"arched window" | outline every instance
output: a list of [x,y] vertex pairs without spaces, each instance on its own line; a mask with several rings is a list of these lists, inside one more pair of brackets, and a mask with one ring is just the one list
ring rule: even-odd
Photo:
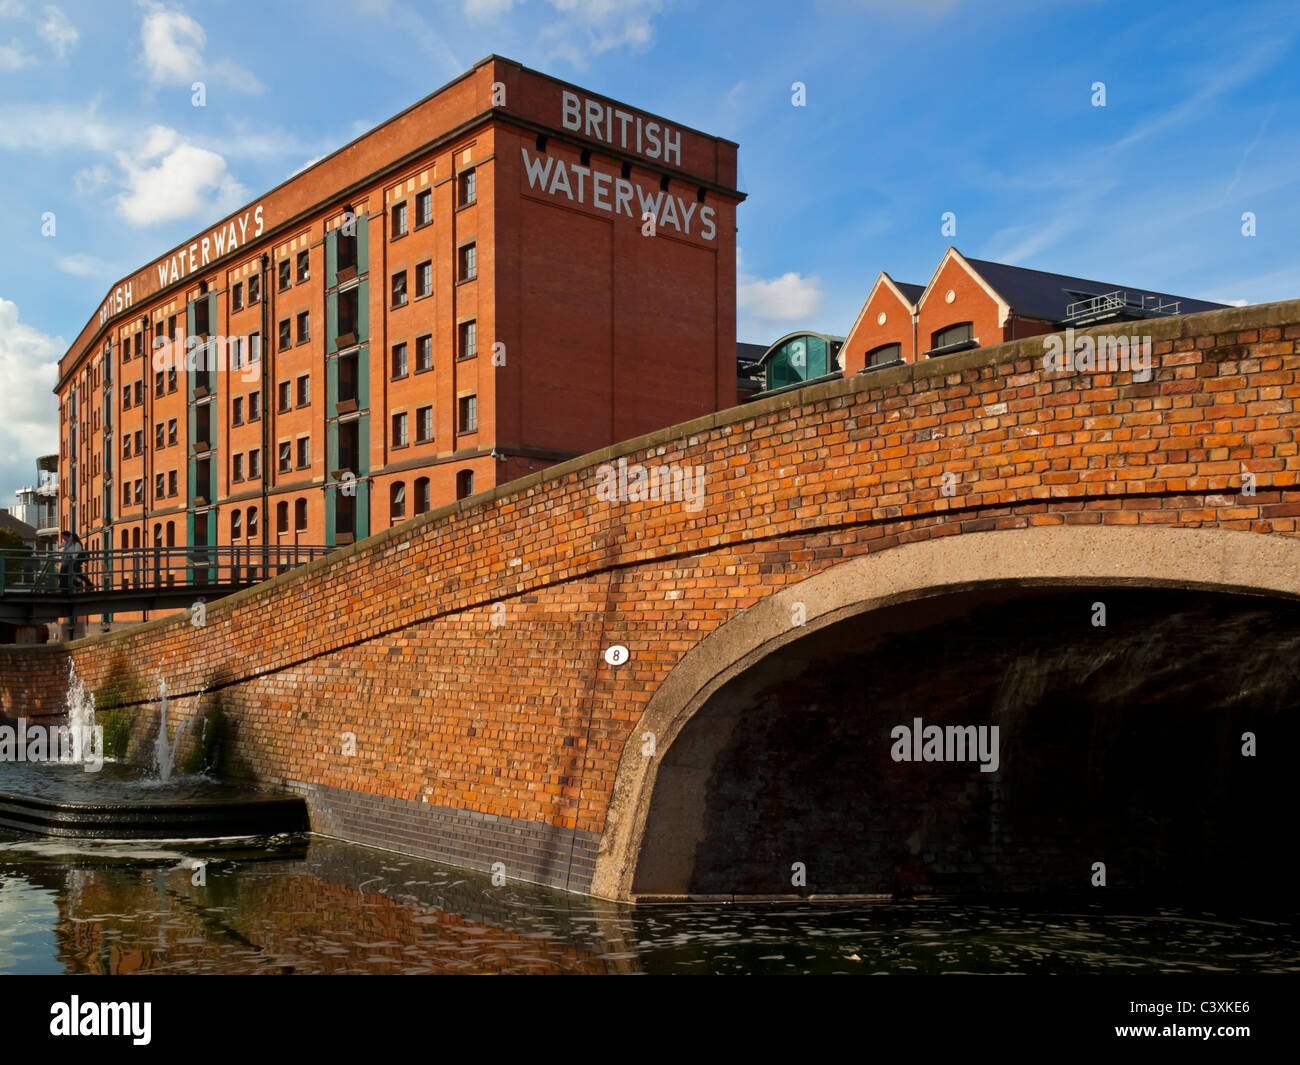
[[400,520],[405,517],[406,509],[405,482],[394,482],[390,487],[390,521]]
[[173,521],[168,521],[166,527],[166,546],[171,547],[175,546],[175,529]]
[[304,532],[307,528],[307,502],[306,498],[299,497],[295,503],[295,530],[299,532]]
[[474,471],[467,469],[457,472],[457,499],[462,499],[466,498],[474,493]]
[[256,507],[249,507],[247,512],[246,529],[247,536],[251,538],[257,535],[258,531],[258,511]]
[[233,541],[242,538],[242,518],[240,510],[236,509],[231,512],[230,519],[230,539]]
[[289,506],[287,501],[282,501],[277,504],[277,518],[276,525],[277,533],[287,533],[289,530]]
[[955,324],[933,333],[932,338],[931,351],[927,353],[932,357],[936,354],[946,354],[950,350],[961,350],[961,346],[974,346],[973,333],[973,323],[969,322]]
[[414,514],[422,514],[430,511],[430,480],[426,477],[416,479],[414,487]]
[[865,363],[866,368],[871,368],[889,365],[902,361],[901,344],[895,343],[878,346],[867,353]]

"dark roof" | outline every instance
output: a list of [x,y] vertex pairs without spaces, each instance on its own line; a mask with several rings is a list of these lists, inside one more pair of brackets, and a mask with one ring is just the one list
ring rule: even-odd
[[968,262],[1017,313],[1058,322],[1064,320],[1067,306],[1074,302],[1120,290],[1139,296],[1156,296],[1165,301],[1179,300],[1179,314],[1218,309],[1226,305],[1187,298],[1143,288],[1084,279],[989,261],[967,258]]
[[913,306],[918,302],[925,289],[925,285],[919,285],[894,281],[896,286]]
[[737,360],[742,367],[748,364],[757,364],[767,349],[767,345],[737,342]]
[[11,530],[19,536],[23,541],[35,541],[37,537],[37,530],[27,523],[15,517],[6,510],[0,510],[0,528]]

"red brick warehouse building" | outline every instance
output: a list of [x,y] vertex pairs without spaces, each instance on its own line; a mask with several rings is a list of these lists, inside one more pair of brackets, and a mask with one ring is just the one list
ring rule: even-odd
[[[61,527],[77,531],[90,548],[236,544],[345,544],[435,507],[593,449],[736,404],[735,282],[737,146],[492,56],[454,81],[116,284],[59,364]],[[183,348],[196,353],[174,365],[167,355]]]

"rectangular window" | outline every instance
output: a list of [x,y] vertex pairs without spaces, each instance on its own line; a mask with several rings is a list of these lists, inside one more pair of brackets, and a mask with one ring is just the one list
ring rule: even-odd
[[417,228],[427,225],[433,221],[432,198],[431,190],[426,190],[416,194],[416,224]]
[[174,394],[177,390],[177,380],[178,382],[177,370],[171,368],[167,373],[167,388],[168,394]]
[[291,264],[288,259],[284,259],[277,264],[278,280],[278,287],[280,291],[287,290],[291,285]]
[[305,311],[297,314],[296,327],[296,333],[297,343],[300,344],[307,342],[310,338],[309,313]]
[[135,335],[135,357],[138,359],[144,357],[144,331],[143,329]]
[[286,318],[279,323],[279,351],[286,351],[291,345],[291,321]]
[[307,530],[307,503],[306,499],[299,498],[295,503],[295,530],[301,532]]
[[406,271],[401,271],[392,275],[391,290],[391,307],[396,308],[405,306],[407,302],[407,280]]
[[254,392],[249,395],[249,422],[259,421],[261,417],[261,396],[260,392]]
[[459,277],[462,282],[476,279],[476,243],[470,243],[460,247],[459,258]]
[[131,390],[129,385],[123,386],[122,405],[123,409],[129,409],[131,405]]
[[133,445],[135,453],[139,455],[143,454],[144,449],[143,444],[143,430],[135,430]]
[[155,387],[155,397],[162,397],[165,393],[165,372],[160,370],[155,373],[154,389]]
[[392,414],[392,428],[391,443],[394,448],[406,447],[408,442],[407,433],[407,413]]
[[259,362],[261,357],[260,338],[260,332],[255,331],[249,335],[249,351],[248,360],[249,364]]
[[431,295],[433,290],[432,277],[432,262],[423,262],[416,267],[416,294],[417,298]]
[[298,253],[297,258],[297,283],[303,283],[310,279],[310,256],[309,251],[305,250]]
[[460,324],[459,329],[459,359],[465,359],[475,357],[477,353],[476,320],[471,320]]
[[237,426],[243,424],[243,417],[244,401],[243,397],[235,397],[232,401],[232,424]]
[[161,422],[157,422],[155,428],[155,448],[161,450],[165,445],[165,425]]
[[177,444],[177,419],[172,419],[168,422],[167,437],[167,441],[169,446]]
[[416,418],[416,438],[418,443],[426,443],[433,440],[433,410],[432,405],[418,408]]
[[459,431],[463,433],[475,432],[477,428],[477,404],[475,395],[468,395],[459,398]]
[[178,495],[178,489],[177,472],[174,470],[168,472],[168,497],[174,497]]
[[280,443],[278,448],[279,472],[287,472],[291,470],[292,466],[292,446],[290,442],[286,441]]
[[155,501],[165,498],[165,477],[163,473],[159,473],[155,475],[154,497]]
[[391,378],[396,379],[405,377],[408,371],[407,364],[407,345],[403,343],[393,345],[391,363]]
[[458,200],[459,206],[467,206],[476,202],[476,173],[473,168],[460,173],[458,177]]
[[392,236],[395,238],[403,236],[407,234],[407,207],[404,200],[402,203],[394,205],[391,209],[391,220]]
[[236,282],[232,288],[232,309],[237,311],[243,309],[243,286],[242,282]]
[[260,449],[251,449],[248,455],[248,475],[251,480],[261,476]]
[[432,344],[432,338],[430,334],[416,339],[416,373],[431,370],[433,365]]
[[287,501],[280,501],[277,506],[277,533],[287,533],[289,530],[289,524],[288,505]]
[[310,404],[310,375],[302,375],[297,380],[297,406],[302,407]]
[[122,503],[124,507],[131,505],[131,486],[130,482],[124,482],[122,490]]
[[285,412],[291,409],[291,382],[287,381],[282,381],[277,385],[278,406],[277,408],[279,412]]
[[232,458],[232,480],[237,482],[244,481],[244,456],[241,454],[235,454]]
[[134,483],[134,497],[136,503],[143,503],[143,479],[136,479]]
[[256,536],[258,532],[258,511],[256,507],[250,507],[247,512],[246,535],[250,538]]
[[138,406],[143,403],[143,380],[137,380],[134,384],[134,404]]
[[297,465],[299,469],[306,469],[310,464],[310,437],[300,437],[297,441]]
[[248,281],[248,302],[250,306],[260,301],[260,275],[254,273],[249,276]]

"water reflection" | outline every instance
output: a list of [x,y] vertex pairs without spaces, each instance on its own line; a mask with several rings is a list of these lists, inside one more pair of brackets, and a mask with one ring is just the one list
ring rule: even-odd
[[294,838],[248,844],[150,844],[67,841],[0,842],[0,972],[387,973],[521,973],[936,972],[1043,973],[1115,971],[1213,972],[1300,971],[1300,925],[1295,914],[1230,916],[1140,906],[1120,915],[1081,905],[968,903],[800,903],[739,906],[646,906],[634,909],[515,884],[495,889],[486,876],[329,840]]

